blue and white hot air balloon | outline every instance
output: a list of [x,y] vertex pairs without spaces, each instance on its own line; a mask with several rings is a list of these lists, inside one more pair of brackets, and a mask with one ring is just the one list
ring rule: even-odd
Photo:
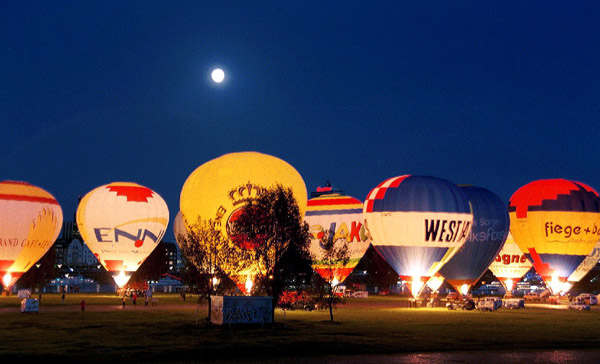
[[482,187],[470,186],[460,186],[461,190],[465,193],[472,207],[474,218],[472,232],[463,246],[438,272],[459,292],[466,295],[472,285],[476,283],[488,268],[504,245],[509,232],[510,220],[506,203],[494,193]]
[[468,199],[458,186],[446,180],[434,177],[405,175],[388,179],[382,182],[369,193],[363,207],[363,216],[374,247],[378,252],[402,278],[411,284],[411,291],[414,296],[418,295],[424,283],[440,269],[456,252],[464,243],[471,232],[473,216]]

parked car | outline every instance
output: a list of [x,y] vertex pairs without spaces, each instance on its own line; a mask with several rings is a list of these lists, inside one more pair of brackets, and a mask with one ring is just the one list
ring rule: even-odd
[[574,301],[569,303],[568,308],[570,309],[583,311],[581,310],[590,310],[590,306],[589,304],[585,302],[585,298],[580,298],[579,296],[572,300]]
[[523,296],[524,300],[529,301],[540,301],[540,297],[539,293],[534,292],[530,292],[528,293],[527,293]]
[[525,307],[524,303],[524,299],[520,298],[505,298],[503,301],[503,307],[511,309],[516,309],[523,308]]
[[547,298],[547,303],[552,304],[559,304],[561,300],[561,296],[559,295],[552,295]]
[[460,299],[460,295],[456,292],[451,292],[446,296],[446,300],[449,301],[455,301]]
[[583,293],[579,295],[575,298],[579,298],[585,301],[586,304],[591,305],[596,305],[597,303],[597,296],[589,293]]
[[487,310],[488,311],[493,311],[498,309],[502,307],[502,301],[500,298],[492,297],[483,297],[485,298],[480,299],[477,304],[477,308],[481,311]]

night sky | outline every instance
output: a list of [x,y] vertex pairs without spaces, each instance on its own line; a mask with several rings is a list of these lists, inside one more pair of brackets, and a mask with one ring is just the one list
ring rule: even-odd
[[[387,2],[349,1],[227,1],[162,1],[4,1],[0,6],[0,116],[2,129],[0,147],[0,180],[21,180],[42,187],[59,199],[67,222],[73,220],[78,198],[98,186],[115,181],[135,182],[153,189],[167,201],[172,219],[165,240],[174,241],[171,224],[179,208],[179,194],[188,175],[201,164],[229,152],[257,151],[285,159],[303,175],[309,193],[327,181],[362,200],[371,189],[386,178],[406,174],[432,175],[458,183],[486,187],[507,201],[517,188],[539,178],[564,178],[582,181],[600,190],[599,148],[600,101],[600,2],[465,1]],[[209,79],[214,67],[224,68],[227,80],[218,86]]]

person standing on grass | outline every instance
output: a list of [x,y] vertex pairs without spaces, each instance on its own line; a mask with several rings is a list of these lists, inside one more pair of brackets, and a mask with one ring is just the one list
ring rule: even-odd
[[136,305],[137,298],[137,294],[135,291],[132,296],[132,299],[133,305]]
[[122,300],[122,309],[124,309],[126,304],[126,297],[127,296],[123,295]]

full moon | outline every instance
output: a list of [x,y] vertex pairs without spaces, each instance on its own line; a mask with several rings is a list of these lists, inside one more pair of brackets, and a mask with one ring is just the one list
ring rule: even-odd
[[223,70],[219,68],[213,70],[211,76],[213,81],[217,83],[221,83],[224,79],[225,78],[225,74]]

